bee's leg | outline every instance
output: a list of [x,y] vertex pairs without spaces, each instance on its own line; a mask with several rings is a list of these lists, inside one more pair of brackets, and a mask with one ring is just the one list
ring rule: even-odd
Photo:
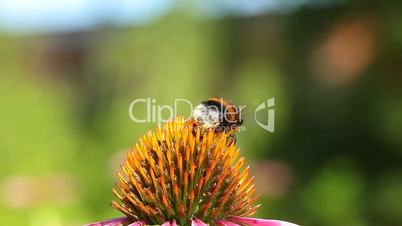
[[228,146],[232,144],[232,143],[235,144],[236,144],[237,139],[234,133],[232,133],[228,136],[227,141]]

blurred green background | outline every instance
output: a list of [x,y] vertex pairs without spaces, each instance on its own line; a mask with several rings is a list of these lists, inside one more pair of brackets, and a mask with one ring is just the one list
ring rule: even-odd
[[[262,1],[224,1],[173,1],[163,0],[141,1],[83,1],[16,0],[0,2],[0,225],[57,226],[73,226],[122,215],[110,206],[115,171],[125,153],[141,134],[156,127],[155,123],[135,123],[129,119],[128,110],[130,102],[138,98],[155,97],[157,104],[172,105],[176,98],[187,99],[195,104],[212,96],[223,96],[239,104],[249,106],[244,114],[246,130],[238,135],[238,144],[251,163],[263,204],[256,216],[292,221],[304,226],[369,226],[402,225],[402,3],[398,1]],[[255,106],[275,96],[276,133],[269,133],[257,125],[253,119]],[[139,114],[145,113],[146,107],[137,109]]]

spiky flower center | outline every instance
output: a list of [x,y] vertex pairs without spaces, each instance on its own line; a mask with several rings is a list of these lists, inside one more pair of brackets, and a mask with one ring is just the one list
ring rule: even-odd
[[204,130],[181,118],[177,118],[173,121],[166,123],[163,129],[159,128],[154,132],[150,131],[141,137],[139,141],[127,155],[124,166],[122,166],[122,173],[118,173],[117,189],[112,190],[121,203],[113,201],[113,206],[134,220],[141,220],[149,224],[161,224],[167,221],[174,220],[180,225],[187,225],[194,217],[212,225],[216,219],[225,219],[231,216],[248,216],[254,213],[258,207],[253,205],[256,198],[253,178],[248,178],[249,168],[242,169],[246,158],[238,158],[239,152],[230,136],[230,132],[216,132],[212,130]]

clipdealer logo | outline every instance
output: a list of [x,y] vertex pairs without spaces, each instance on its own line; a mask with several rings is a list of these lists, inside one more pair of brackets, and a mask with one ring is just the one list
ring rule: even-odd
[[[275,106],[275,98],[273,97],[265,101],[258,105],[254,112],[254,117],[257,124],[262,128],[272,133],[274,133],[275,129],[275,112],[274,108]],[[267,116],[267,120],[266,123],[262,122],[259,121],[257,117],[257,113],[262,111],[266,111]]]
[[[148,97],[144,98],[139,98],[132,101],[129,106],[128,112],[131,120],[136,123],[157,123],[158,126],[160,126],[168,121],[172,120],[180,115],[186,120],[192,117],[192,113],[194,109],[193,104],[189,100],[180,98],[174,100],[174,103],[171,105],[166,105],[158,104],[155,98]],[[254,120],[258,126],[269,132],[274,133],[275,131],[275,97],[271,97],[257,105],[257,106],[254,110]],[[185,107],[190,113],[186,115],[179,111],[179,106]],[[257,113],[266,115],[267,120],[261,120],[257,117]],[[143,112],[144,108],[146,113],[145,116],[138,116],[138,112]],[[248,107],[245,105],[241,105],[237,107],[242,110],[246,109]]]

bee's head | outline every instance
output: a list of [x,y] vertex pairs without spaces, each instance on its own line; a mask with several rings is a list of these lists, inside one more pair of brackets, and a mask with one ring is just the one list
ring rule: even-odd
[[198,123],[205,128],[210,129],[215,129],[223,131],[234,130],[242,124],[241,113],[235,105],[228,101],[222,98],[212,98],[204,101],[200,104],[194,108],[193,115],[194,120]]

